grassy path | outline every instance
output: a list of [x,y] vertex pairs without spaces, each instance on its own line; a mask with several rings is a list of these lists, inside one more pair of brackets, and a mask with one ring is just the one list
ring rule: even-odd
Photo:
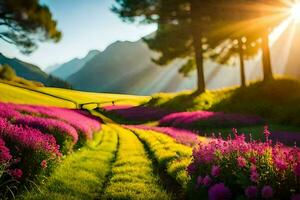
[[113,166],[111,176],[106,188],[105,189],[103,195],[100,199],[149,199],[157,200],[172,199],[171,194],[169,194],[164,190],[162,185],[157,175],[154,174],[152,162],[149,158],[143,145],[137,137],[130,131],[125,129],[120,126],[116,125],[111,125],[118,132],[119,136],[119,149],[117,154],[116,161]]
[[31,192],[24,195],[21,199],[36,199],[67,200],[72,199],[77,200],[85,200],[94,199],[98,197],[101,190],[105,183],[110,172],[111,166],[114,159],[118,144],[118,137],[116,132],[106,125],[103,125],[103,131],[96,136],[95,140],[86,147],[83,148],[79,151],[67,157],[59,167],[54,172],[51,176],[41,188],[41,192]]
[[162,169],[166,170],[167,174],[173,178],[173,180],[177,182],[185,190],[188,180],[188,176],[187,175],[186,168],[190,162],[192,153],[192,148],[176,143],[173,138],[169,137],[164,134],[152,131],[148,131],[139,129],[131,129],[137,136],[141,141],[145,143],[154,158]]

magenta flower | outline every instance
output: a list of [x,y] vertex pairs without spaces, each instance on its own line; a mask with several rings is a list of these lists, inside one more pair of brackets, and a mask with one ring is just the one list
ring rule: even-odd
[[228,188],[222,183],[218,183],[220,184],[216,184],[211,187],[210,188],[208,192],[209,200],[227,200],[231,199],[231,193],[229,189],[230,188]]
[[245,190],[245,194],[248,199],[255,199],[257,198],[258,190],[256,186],[248,186]]
[[23,175],[23,173],[21,169],[11,169],[11,171],[10,169],[8,173],[12,176],[12,177],[16,179],[20,179]]
[[300,194],[293,194],[291,198],[291,200],[300,200]]
[[269,137],[271,134],[269,130],[268,126],[264,126],[264,133],[266,141],[270,140],[269,139]]
[[12,154],[11,156],[10,151],[5,145],[5,141],[4,143],[3,139],[0,138],[0,164],[3,164],[8,163],[12,158]]
[[267,185],[265,186],[264,186],[261,192],[263,198],[266,199],[272,198],[274,194],[273,189],[271,186]]
[[219,176],[221,172],[221,170],[219,166],[215,166],[215,165],[212,167],[211,174],[214,178],[215,177]]
[[300,177],[300,162],[299,162],[295,165],[294,170],[294,172],[296,176]]
[[198,188],[202,183],[203,182],[203,178],[200,176],[198,176],[197,179],[196,187]]
[[203,180],[202,183],[203,181],[203,185],[208,186],[212,183],[212,180],[209,175],[206,175]]
[[44,159],[41,163],[41,167],[44,169],[47,168],[47,161],[45,160]]
[[240,156],[238,156],[237,160],[239,168],[240,167],[245,167],[246,165],[246,159]]

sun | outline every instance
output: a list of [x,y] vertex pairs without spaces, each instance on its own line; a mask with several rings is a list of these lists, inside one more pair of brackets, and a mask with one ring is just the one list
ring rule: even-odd
[[300,2],[295,4],[291,7],[291,15],[294,19],[299,20],[300,20]]

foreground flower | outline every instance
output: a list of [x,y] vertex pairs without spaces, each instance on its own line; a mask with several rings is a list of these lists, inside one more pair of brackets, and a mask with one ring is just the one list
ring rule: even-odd
[[215,177],[219,176],[221,172],[220,167],[216,166],[213,166],[212,169],[211,174],[214,178]]
[[248,199],[256,199],[258,192],[258,190],[256,186],[250,186],[245,189],[245,194]]
[[17,179],[20,179],[22,177],[23,173],[21,169],[11,169],[10,171],[9,169],[9,173],[13,178]]
[[300,194],[294,194],[291,198],[291,200],[300,200]]
[[231,193],[229,189],[230,188],[228,188],[222,183],[218,183],[220,184],[216,184],[211,187],[210,188],[208,192],[209,198],[211,200],[227,200],[231,199]]
[[273,196],[273,188],[271,186],[267,185],[268,186],[264,186],[261,192],[262,193],[262,197],[266,199],[272,198]]
[[294,168],[294,172],[296,175],[296,176],[300,177],[300,162],[298,162]]
[[245,167],[246,166],[246,162],[245,158],[244,158],[240,156],[237,158],[238,166],[241,167]]
[[209,186],[211,184],[212,180],[209,175],[206,175],[203,180],[203,184],[206,186]]
[[41,167],[44,169],[47,168],[47,161],[45,160],[44,159],[41,163]]

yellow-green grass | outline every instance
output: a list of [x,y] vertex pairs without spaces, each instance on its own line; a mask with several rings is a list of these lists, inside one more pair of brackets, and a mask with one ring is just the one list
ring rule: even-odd
[[186,170],[187,167],[191,161],[192,148],[176,143],[174,139],[164,134],[152,131],[138,129],[132,128],[131,130],[137,135],[139,139],[145,143],[153,155],[160,166],[161,167],[167,170],[168,175],[172,177],[178,184],[182,186],[183,189],[186,189],[187,184],[189,180]]
[[33,190],[24,194],[18,199],[34,199],[38,200],[42,199],[61,200],[67,200],[71,199],[78,200],[86,200],[98,198],[101,192],[101,188],[104,187],[107,177],[110,172],[111,166],[114,159],[117,148],[118,138],[117,133],[107,126],[103,125],[102,132],[97,134],[93,141],[90,141],[85,147],[73,154],[68,156],[54,172],[45,182],[44,185],[40,186],[39,190]]
[[161,183],[159,182],[159,178],[154,174],[152,161],[148,157],[147,153],[143,145],[136,136],[132,132],[121,127],[116,125],[112,125],[119,134],[119,147],[115,163],[113,165],[111,177],[107,186],[104,191],[103,196],[99,199],[128,199],[135,200],[146,199],[159,200],[172,199],[171,195],[166,192],[163,188]]
[[[150,96],[139,96],[133,95],[119,94],[99,93],[87,92],[72,90],[57,88],[43,87],[39,87],[41,88],[36,88],[40,91],[54,95],[65,98],[69,99],[78,103],[78,104],[82,104],[91,102],[100,103],[101,107],[103,105],[111,105],[113,100],[117,106],[117,104],[122,104],[139,105],[150,100]],[[92,104],[91,104],[91,106],[96,106]]]
[[237,113],[252,114],[260,116],[273,123],[284,125],[292,125],[299,126],[300,122],[300,118],[298,117],[300,110],[300,82],[297,80],[286,78],[278,78],[265,82],[257,82],[251,83],[247,88],[240,88],[236,87],[220,89],[220,90],[207,91],[200,95],[193,95],[191,91],[176,93],[162,93],[153,95],[151,100],[145,105],[161,107],[177,111],[189,111],[202,110],[219,111],[233,113]]
[[51,106],[73,108],[76,106],[71,102],[63,100],[43,94],[33,91],[28,90],[10,85],[2,83],[0,83],[0,101],[2,102],[6,102],[24,104],[44,105]]

